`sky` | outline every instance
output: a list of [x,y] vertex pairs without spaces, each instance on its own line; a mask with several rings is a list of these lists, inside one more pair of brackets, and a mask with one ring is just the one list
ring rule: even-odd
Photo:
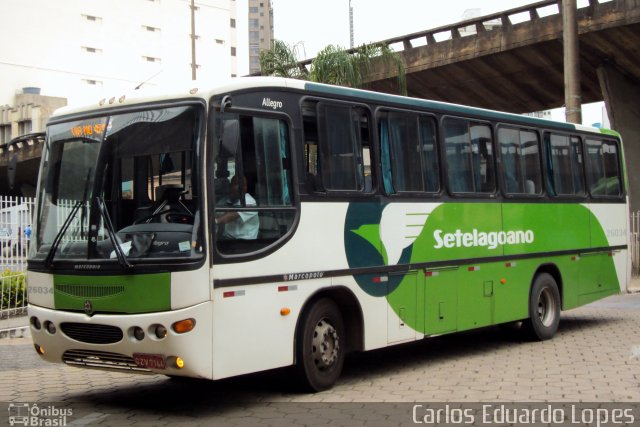
[[[479,9],[482,16],[538,2],[537,0],[350,0],[354,11],[354,42],[355,46],[431,29],[461,21],[466,10],[471,9]],[[299,59],[312,58],[327,45],[333,44],[348,48],[350,43],[349,20],[349,0],[272,0],[274,12],[274,37],[292,46],[298,44]],[[602,103],[583,106],[583,123],[589,125],[602,121]],[[553,111],[553,120],[564,120],[564,111],[559,109]],[[588,0],[577,0],[578,7],[588,4]]]

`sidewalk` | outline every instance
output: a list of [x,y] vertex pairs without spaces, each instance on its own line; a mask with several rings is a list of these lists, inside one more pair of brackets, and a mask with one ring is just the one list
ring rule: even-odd
[[627,289],[628,293],[636,293],[640,292],[640,277],[634,277],[629,283]]
[[0,339],[7,338],[14,338],[29,337],[29,322],[28,317],[25,312],[24,316],[13,317],[6,319],[0,319]]

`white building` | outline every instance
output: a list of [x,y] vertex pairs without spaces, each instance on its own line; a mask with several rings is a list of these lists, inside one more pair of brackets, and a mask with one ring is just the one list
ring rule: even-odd
[[[40,87],[42,95],[66,98],[70,104],[94,102],[107,96],[119,95],[135,89],[143,82],[147,85],[156,85],[165,82],[190,80],[192,76],[191,25],[191,0],[50,0],[2,0],[0,20],[0,106],[13,103],[16,92],[25,87]],[[248,73],[247,12],[246,0],[195,0],[196,73],[198,80],[212,83]]]
[[248,35],[249,39],[249,71],[251,74],[260,72],[261,68],[260,63],[260,55],[261,51],[270,49],[272,41],[274,37],[273,14],[273,10],[270,0],[248,0],[248,23],[249,31]]

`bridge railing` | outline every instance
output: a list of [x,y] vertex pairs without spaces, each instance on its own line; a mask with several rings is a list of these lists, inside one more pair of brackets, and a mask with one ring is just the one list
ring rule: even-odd
[[[469,19],[419,32],[392,38],[382,41],[386,45],[392,46],[399,50],[406,50],[421,45],[428,45],[442,41],[480,34],[496,29],[509,27],[523,22],[534,21],[549,16],[560,15],[562,0],[546,0],[500,12]],[[585,0],[578,3],[578,8],[585,7],[593,7],[600,3],[611,0]]]
[[[410,34],[387,39],[379,42],[386,45],[399,52],[426,45],[430,45],[444,41],[482,34],[493,30],[507,28],[521,23],[535,21],[550,16],[561,14],[562,6],[562,0],[546,0],[504,11],[458,22]],[[616,0],[577,0],[577,9],[594,8],[599,4],[611,2]],[[312,64],[313,58],[299,62],[299,67],[304,70]],[[355,53],[357,48],[347,49],[347,53]]]

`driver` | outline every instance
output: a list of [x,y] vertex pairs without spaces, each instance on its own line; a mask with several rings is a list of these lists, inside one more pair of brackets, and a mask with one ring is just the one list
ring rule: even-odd
[[[230,239],[256,240],[259,229],[259,221],[258,212],[254,211],[230,211],[223,214],[215,219],[215,224],[224,224],[223,237]],[[236,207],[241,207],[239,181],[238,177],[234,176],[231,181],[230,186],[230,196],[229,205]],[[242,177],[243,192],[245,195],[245,207],[257,206],[256,200],[247,192],[247,181],[246,177]]]

